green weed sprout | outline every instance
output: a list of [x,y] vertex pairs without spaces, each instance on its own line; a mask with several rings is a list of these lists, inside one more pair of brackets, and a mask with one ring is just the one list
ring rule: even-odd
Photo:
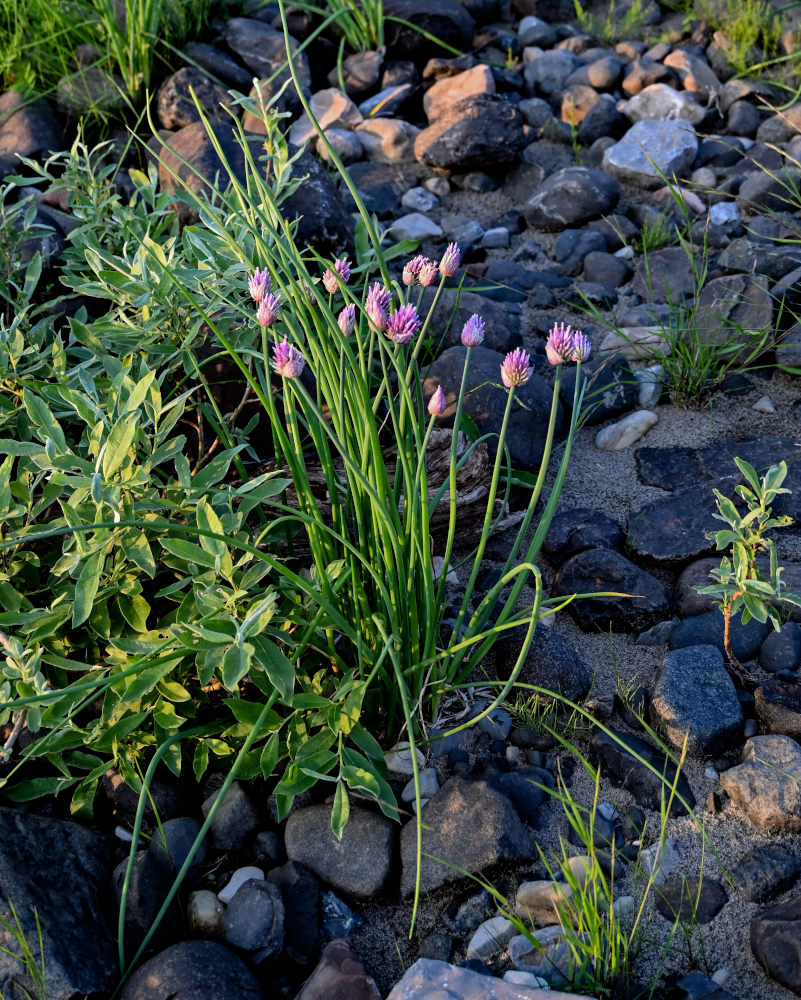
[[[0,953],[18,960],[27,974],[27,984],[15,983],[19,988],[23,1000],[48,1000],[48,991],[45,968],[45,960],[42,930],[36,908],[33,913],[39,957],[37,958],[27,936],[19,916],[11,900],[7,900],[10,913],[9,919],[0,916],[0,924],[8,936],[18,944],[19,952],[0,944]],[[0,992],[0,1000],[11,1000],[13,999]]]
[[[793,522],[789,515],[774,516],[771,509],[776,497],[791,492],[782,486],[787,474],[787,464],[783,461],[770,467],[760,480],[752,465],[738,457],[733,460],[748,483],[736,485],[735,492],[745,502],[746,510],[742,515],[734,502],[718,490],[714,490],[718,512],[714,517],[726,523],[729,527],[707,535],[714,539],[718,550],[731,549],[731,558],[724,556],[719,567],[711,570],[710,575],[717,583],[694,587],[699,593],[713,596],[724,617],[724,647],[734,675],[741,684],[754,681],[734,654],[731,645],[730,626],[732,616],[740,612],[743,625],[754,619],[763,623],[770,620],[775,630],[780,629],[781,620],[777,605],[786,604],[801,607],[801,599],[785,592],[773,539],[768,535],[772,529],[787,526]],[[761,567],[766,557],[768,561],[767,576]]]

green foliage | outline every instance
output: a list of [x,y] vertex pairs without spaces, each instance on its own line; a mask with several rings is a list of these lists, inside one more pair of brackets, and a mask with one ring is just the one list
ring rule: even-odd
[[647,10],[645,0],[633,0],[619,4],[616,0],[609,0],[607,10],[600,15],[591,11],[589,6],[585,7],[580,0],[573,0],[577,22],[584,31],[606,44],[614,43],[626,39],[641,38],[645,29]]
[[43,936],[38,914],[35,908],[33,914],[36,932],[36,946],[38,950],[38,958],[30,943],[22,923],[12,901],[8,900],[7,904],[10,912],[10,919],[0,916],[0,923],[9,937],[17,942],[17,951],[0,944],[0,953],[17,960],[23,968],[28,982],[15,982],[16,989],[12,998],[0,992],[0,1000],[48,1000],[49,994],[46,977]]

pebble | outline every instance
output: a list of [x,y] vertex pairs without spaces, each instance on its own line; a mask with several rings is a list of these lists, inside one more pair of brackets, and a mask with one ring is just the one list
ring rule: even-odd
[[772,414],[776,413],[776,408],[768,395],[763,396],[753,404],[752,409],[757,412],[768,414]]
[[451,192],[450,184],[447,178],[438,176],[427,178],[423,183],[423,187],[440,199],[445,197]]
[[595,445],[599,450],[610,451],[621,451],[638,441],[658,422],[658,417],[655,412],[647,410],[639,410],[604,428],[597,433],[595,440]]
[[470,939],[466,952],[466,958],[488,958],[502,951],[516,933],[517,929],[511,920],[500,915],[488,919],[481,923]]
[[262,880],[265,878],[263,870],[254,866],[245,866],[234,871],[227,884],[217,893],[217,897],[220,902],[228,905],[242,884],[251,879]]
[[678,870],[681,864],[681,857],[676,849],[675,842],[672,838],[666,838],[660,852],[660,843],[658,842],[640,852],[639,861],[646,874],[653,875],[653,882],[657,885],[663,884],[667,876]]
[[714,766],[710,765],[704,770],[705,777],[712,781],[718,781],[720,777],[719,773]]
[[436,194],[422,187],[413,187],[404,193],[401,199],[402,206],[411,212],[425,213],[431,211],[440,205],[440,201]]
[[481,239],[481,244],[485,249],[506,248],[510,247],[510,231],[505,227],[495,227],[485,231]]
[[[439,782],[436,770],[433,768],[425,768],[419,771],[419,782],[421,798],[426,799],[431,798],[439,789]],[[414,802],[416,798],[416,791],[413,777],[406,785],[401,794],[401,800],[404,802]]]
[[390,229],[394,238],[398,240],[407,240],[419,242],[428,238],[440,238],[443,234],[443,229],[427,216],[419,212],[412,212],[395,220]]
[[635,376],[638,382],[638,405],[646,409],[658,403],[662,393],[662,384],[661,380],[663,371],[662,365],[655,364],[635,371]]
[[224,905],[214,893],[208,890],[200,890],[191,893],[188,899],[187,908],[187,922],[191,930],[204,937],[213,937],[219,929],[225,909]]
[[[413,768],[410,744],[407,742],[400,742],[385,754],[385,763],[388,770],[394,774],[411,776],[413,773]],[[425,755],[416,747],[416,755],[418,767],[422,768],[425,763]]]

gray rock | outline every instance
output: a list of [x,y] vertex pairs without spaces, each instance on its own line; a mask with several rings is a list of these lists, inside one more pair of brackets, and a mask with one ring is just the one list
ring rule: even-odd
[[381,1000],[381,996],[372,977],[368,975],[361,960],[344,939],[332,940],[325,948],[320,960],[312,975],[294,1000]]
[[[116,958],[116,932],[110,930],[104,904],[113,861],[114,841],[77,824],[38,816],[16,808],[0,807],[3,836],[0,840],[0,916],[13,924],[7,901],[13,903],[27,940],[38,959],[37,934],[34,913],[38,914],[42,931],[48,999],[69,1000],[75,995],[100,994],[111,990],[118,979],[119,967]],[[19,995],[12,982],[21,978],[21,965],[15,956],[19,949],[6,927],[0,925],[0,948],[10,949],[13,954],[0,953],[0,991],[9,998]]]
[[[130,947],[137,948],[148,932],[165,899],[174,879],[174,873],[159,861],[155,852],[140,850],[135,857],[127,897],[125,915],[125,939]],[[152,939],[153,947],[164,947],[173,942],[179,937],[182,926],[181,910],[176,896],[171,903],[158,926]],[[112,890],[117,912],[121,906],[123,885],[128,863],[125,857],[112,872]]]
[[[423,808],[421,875],[423,889],[430,892],[463,876],[443,862],[450,862],[471,873],[482,872],[499,861],[531,858],[534,846],[513,805],[507,798],[482,781],[453,776]],[[403,868],[401,882],[401,894],[407,898],[414,892],[417,863],[417,823],[413,820],[405,825],[401,834],[401,857]]]
[[656,83],[646,87],[626,102],[621,109],[632,122],[671,120],[691,125],[697,124],[705,117],[705,109],[689,94],[675,89],[663,83]]
[[[679,304],[682,300],[695,294],[697,280],[687,254],[682,247],[669,247],[649,253],[647,261],[638,262],[632,289],[635,294],[651,302]],[[649,325],[654,323],[654,318],[649,318]]]
[[227,907],[221,925],[223,934],[227,943],[248,953],[249,960],[257,965],[278,957],[283,949],[285,909],[280,888],[272,882],[250,879],[241,886]]
[[567,995],[562,993],[532,989],[440,961],[420,958],[407,970],[402,978],[394,987],[386,1000],[419,1000],[452,997],[462,1000],[542,1000],[567,1000]]
[[[432,320],[431,332],[436,344],[442,343],[443,347],[455,347],[461,344],[461,332],[465,324],[473,314],[479,314],[485,322],[485,336],[483,347],[503,355],[520,344],[520,305],[492,300],[486,296],[462,287],[460,294],[454,289],[444,288],[440,296],[438,308]],[[426,315],[434,299],[435,289],[429,288],[424,291],[421,310]]]
[[525,69],[525,80],[529,93],[533,96],[539,94],[550,97],[565,87],[565,82],[570,75],[579,65],[579,59],[572,53],[565,50],[555,49],[535,56]]
[[[209,832],[214,846],[222,850],[237,850],[241,848],[246,838],[256,830],[259,824],[259,817],[244,788],[239,782],[234,781],[229,788],[212,821]],[[202,803],[204,817],[208,815],[219,794],[215,792]]]
[[206,43],[197,42],[189,45],[185,50],[188,57],[200,66],[200,68],[220,79],[226,83],[232,85],[244,93],[248,93],[252,85],[253,75],[245,69],[220,48]]
[[[629,364],[625,359],[617,357],[611,361],[592,357],[587,364],[582,366],[582,373],[588,380],[583,402],[583,423],[588,426],[594,426],[633,408],[636,403],[638,391],[637,381]],[[576,369],[571,365],[562,375],[560,398],[566,406],[572,407],[575,387]]]
[[[651,700],[651,712],[654,723],[663,730],[669,743],[678,748],[682,747],[686,738],[688,753],[693,756],[718,756],[741,739],[744,719],[734,685],[724,665],[723,657],[714,646],[703,645],[670,651],[659,668]],[[697,696],[700,689],[705,693],[702,699]]]
[[91,111],[113,113],[119,112],[125,104],[126,85],[119,75],[108,72],[99,66],[93,65],[83,67],[76,72],[63,77],[58,82],[56,92],[56,106],[64,116],[77,118]]
[[696,315],[697,333],[704,344],[731,345],[741,344],[741,351],[744,355],[753,348],[753,335],[773,328],[774,303],[766,277],[759,275],[733,274],[713,279],[706,284],[700,293]]
[[439,198],[434,194],[423,187],[413,187],[404,193],[401,200],[402,206],[410,212],[416,212],[425,213],[430,211],[439,206],[440,202]]
[[759,653],[759,663],[761,668],[769,673],[775,673],[781,670],[796,671],[801,661],[801,628],[796,622],[786,622],[781,627],[780,631],[771,630],[762,644]]
[[642,438],[658,421],[658,417],[655,412],[647,410],[637,410],[599,431],[595,439],[595,445],[599,450],[608,451],[620,451],[628,448]]
[[629,519],[628,543],[636,554],[662,562],[681,562],[713,551],[714,543],[707,537],[707,533],[716,529],[713,487],[718,487],[726,496],[734,487],[734,477],[728,477],[724,480],[702,483],[697,486],[677,491],[668,497],[653,501],[630,512]]
[[528,141],[523,129],[524,120],[521,112],[507,101],[480,96],[467,98],[449,107],[430,125],[419,133],[414,144],[415,155],[418,161],[429,167],[465,172],[475,169],[486,169],[512,162]]
[[738,190],[736,202],[742,215],[751,216],[765,212],[786,212],[792,205],[792,191],[797,190],[801,177],[801,172],[790,168],[782,169],[756,170],[749,174]]
[[499,706],[493,710],[490,714],[479,720],[477,724],[478,728],[483,732],[489,735],[492,739],[506,740],[512,727],[512,717],[505,709]]
[[[345,166],[351,165],[361,159],[363,152],[363,148],[360,138],[354,132],[344,129],[333,128],[326,130],[326,139]],[[315,145],[317,153],[323,161],[328,162],[330,155],[324,143],[318,138]]]
[[750,931],[751,949],[760,967],[765,969],[770,977],[801,996],[801,894],[791,899],[757,915],[751,920]]
[[682,177],[691,167],[697,152],[698,142],[691,125],[684,125],[672,120],[653,121],[646,120],[635,123],[620,141],[606,150],[603,156],[603,168],[621,181],[626,181],[646,187],[658,187],[663,185],[665,176],[668,180]]
[[[686,617],[672,628],[668,640],[670,649],[677,650],[693,646],[708,645],[715,646],[721,653],[725,653],[724,640],[724,621],[722,612],[716,607],[709,611],[693,617]],[[753,659],[757,654],[771,626],[753,619],[747,625],[743,625],[740,615],[731,620],[730,631],[730,638],[732,650],[737,659],[743,662]],[[719,567],[719,559],[712,564]]]
[[524,214],[529,225],[548,231],[560,230],[575,225],[580,225],[589,220],[612,211],[619,200],[620,190],[618,183],[601,171],[583,167],[568,167],[554,173],[543,182],[526,204]]
[[[371,90],[378,82],[384,60],[384,53],[373,50],[354,53],[344,58],[342,65],[342,72],[346,93],[351,97],[357,97]],[[332,86],[337,86],[339,82],[339,76],[336,66],[329,75],[328,80]]]
[[[161,822],[155,831],[148,846],[148,850],[159,864],[174,872],[180,871],[200,831],[200,823],[192,817],[177,817]],[[206,854],[204,837],[193,858],[192,869],[202,863]]]
[[16,172],[20,166],[19,157],[33,157],[44,156],[63,148],[64,142],[62,130],[46,101],[42,99],[29,100],[29,96],[18,90],[9,90],[0,97],[0,175]]
[[548,49],[556,42],[556,33],[550,24],[538,17],[530,15],[522,18],[518,26],[518,39],[521,46],[536,46]]
[[745,899],[752,902],[765,902],[793,887],[801,874],[801,859],[787,846],[780,844],[767,844],[753,849],[742,856],[730,869],[730,877],[735,890]]
[[397,219],[390,228],[393,236],[396,240],[408,240],[419,242],[431,238],[440,238],[443,234],[442,228],[425,215],[419,212],[413,212]]
[[671,997],[675,1000],[740,1000],[740,998],[726,990],[715,979],[711,979],[699,972],[690,972],[677,977],[671,976],[667,978],[671,986]]
[[216,1000],[264,1000],[264,994],[247,966],[230,950],[217,942],[197,940],[190,940],[176,944],[145,962],[124,985],[120,994],[120,1000],[208,1000],[212,997]]
[[280,867],[274,868],[268,873],[267,881],[280,887],[282,893],[285,912],[283,924],[284,932],[284,953],[293,961],[301,965],[307,965],[316,950],[319,919],[319,889],[316,880],[306,867],[294,861],[290,861]]
[[761,731],[786,735],[796,740],[801,740],[801,684],[771,684],[757,687],[754,693],[756,711]]
[[708,877],[702,879],[673,876],[669,876],[656,893],[656,907],[663,916],[672,923],[678,917],[685,925],[696,921],[699,925],[709,923],[725,905],[729,899],[721,883]]
[[781,735],[755,736],[747,741],[743,753],[743,762],[721,774],[721,784],[735,805],[742,809],[750,822],[759,829],[768,834],[801,832],[801,746],[789,737]]
[[333,257],[344,251],[351,252],[353,244],[352,225],[343,201],[338,192],[328,171],[310,152],[306,151],[298,159],[293,168],[297,176],[306,177],[297,191],[282,202],[280,210],[286,220],[299,219],[294,239],[299,247],[313,246],[319,255]]
[[572,601],[568,609],[584,631],[607,630],[611,627],[615,631],[640,631],[669,616],[670,601],[663,585],[650,574],[636,566],[619,553],[606,549],[589,549],[570,558],[559,570],[554,585],[554,594],[561,596],[608,591],[623,595],[614,597],[583,597]]
[[297,811],[286,821],[285,844],[288,857],[303,864],[319,878],[337,890],[360,899],[367,899],[385,889],[392,874],[396,827],[389,819],[358,807],[353,807],[341,840],[337,840],[331,828],[331,807],[326,805],[314,805]]
[[175,73],[168,76],[160,86],[156,96],[158,115],[163,128],[175,130],[201,120],[193,95],[197,100],[201,110],[209,120],[230,120],[226,109],[232,109],[232,100],[225,89],[215,83],[204,73],[192,67],[183,67]]
[[[573,702],[581,702],[589,691],[592,679],[589,669],[577,650],[552,629],[538,625],[519,676],[520,681],[559,695]],[[525,629],[513,629],[503,633],[497,646],[496,663],[500,676],[506,679],[510,676],[519,655],[525,635]]]
[[[232,18],[224,22],[223,37],[228,48],[241,59],[254,75],[260,78],[271,76],[286,64],[286,51],[283,33],[269,25],[251,18]],[[298,42],[290,36],[290,48],[293,54],[293,61],[302,87],[311,87],[311,75],[307,56],[305,52],[297,54]],[[283,68],[276,78],[281,86],[290,76],[288,69]]]

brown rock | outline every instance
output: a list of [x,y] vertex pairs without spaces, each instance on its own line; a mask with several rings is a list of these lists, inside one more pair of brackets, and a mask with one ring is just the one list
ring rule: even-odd
[[374,979],[368,975],[360,958],[344,940],[336,939],[327,945],[316,968],[297,996],[295,1000],[382,1000]]

